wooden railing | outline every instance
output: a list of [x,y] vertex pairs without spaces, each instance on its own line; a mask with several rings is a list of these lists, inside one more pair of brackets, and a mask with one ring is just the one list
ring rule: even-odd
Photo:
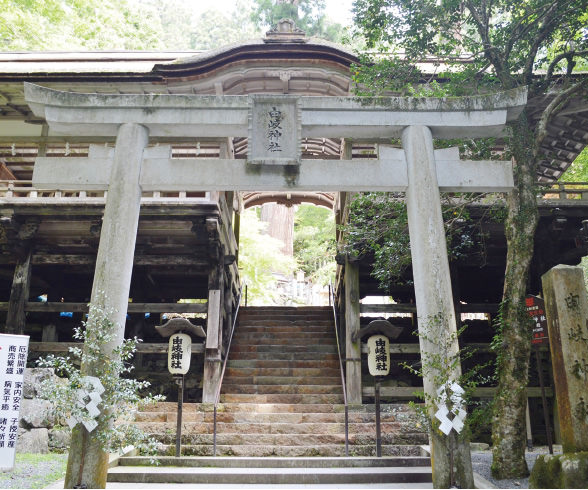
[[[108,191],[86,191],[62,189],[58,190],[46,190],[35,188],[30,180],[0,180],[0,198],[16,199],[20,198],[29,199],[51,198],[63,200],[70,200],[76,202],[93,199],[102,200],[106,197]],[[540,198],[548,200],[554,199],[561,200],[588,200],[588,182],[559,182],[554,184],[540,184]],[[195,202],[202,201],[217,201],[219,192],[196,192],[178,191],[172,192],[150,191],[143,193],[142,200],[147,201],[168,201],[172,202],[183,201]]]
[[[30,180],[0,180],[0,198],[15,199],[57,199],[61,201],[65,200],[75,202],[100,201],[104,201],[107,195],[107,191],[99,190],[89,191],[61,189],[57,190],[48,190],[35,188]],[[206,202],[218,200],[218,192],[204,192],[168,191],[164,192],[158,191],[150,191],[142,193],[142,200],[145,202],[153,201],[162,202],[176,202],[180,201],[195,202]]]
[[541,187],[540,194],[543,199],[574,200],[588,200],[588,183],[584,182],[559,182],[554,184],[547,184]]
[[[200,303],[128,303],[127,313],[207,313],[207,302]],[[88,304],[79,302],[27,302],[24,307],[25,312],[43,312],[47,313],[62,312],[86,313],[89,309]],[[0,311],[7,311],[9,302],[0,302]]]

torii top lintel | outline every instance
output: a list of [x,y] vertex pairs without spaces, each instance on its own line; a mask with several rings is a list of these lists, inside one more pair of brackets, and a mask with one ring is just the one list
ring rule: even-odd
[[53,90],[25,82],[25,97],[35,115],[45,118],[54,134],[86,136],[115,136],[121,123],[136,123],[147,127],[151,136],[218,138],[227,137],[247,137],[250,124],[250,110],[253,99],[263,97],[286,101],[294,99],[300,108],[301,137],[359,138],[365,139],[398,138],[407,126],[421,125],[429,127],[434,138],[491,137],[500,135],[507,121],[515,119],[526,104],[527,93],[524,87],[506,92],[470,97],[419,98],[409,97],[325,97],[278,95],[220,96],[141,94],[119,95],[85,94]]

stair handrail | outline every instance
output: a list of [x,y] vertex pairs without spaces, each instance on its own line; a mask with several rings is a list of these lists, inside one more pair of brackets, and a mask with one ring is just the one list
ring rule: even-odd
[[336,304],[334,290],[331,283],[329,283],[329,302],[332,307],[334,319],[336,337],[337,349],[338,354],[342,386],[344,404],[345,422],[345,456],[349,457],[349,417],[345,374],[343,366],[339,336],[339,324]]
[[222,384],[230,351],[233,336],[237,320],[243,289],[241,286],[237,299],[236,309],[234,315],[233,320],[223,364],[219,381],[215,395],[213,411],[213,456],[216,456],[217,422],[217,408],[219,403]]

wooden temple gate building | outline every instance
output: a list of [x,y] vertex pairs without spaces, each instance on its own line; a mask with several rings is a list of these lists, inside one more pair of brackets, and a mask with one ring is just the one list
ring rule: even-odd
[[[115,142],[111,135],[71,137],[54,134],[45,120],[32,112],[23,92],[24,81],[57,90],[87,94],[161,94],[234,95],[265,94],[341,97],[353,94],[349,67],[358,59],[340,46],[307,37],[287,22],[264,39],[203,53],[46,53],[0,54],[0,295],[4,332],[30,334],[34,353],[67,351],[73,326],[82,322],[90,297],[107,190],[90,186],[84,190],[36,188],[31,181],[36,158],[63,157],[105,158]],[[262,202],[312,202],[335,207],[338,224],[347,221],[351,193],[243,193],[213,189],[208,191],[162,190],[155,185],[143,190],[128,307],[125,335],[145,339],[138,351],[139,374],[150,378],[158,392],[173,393],[165,365],[166,344],[162,344],[154,329],[163,313],[194,313],[209,332],[217,331],[219,342],[215,349],[206,347],[206,360],[221,361],[239,291],[239,213],[244,206]],[[563,186],[551,188],[588,142],[588,105],[580,100],[572,100],[550,126],[538,180],[545,185],[545,198],[539,195],[541,217],[529,293],[538,294],[541,274],[557,263],[575,264],[587,253],[588,233],[588,192]],[[487,222],[486,254],[472,254],[451,266],[452,282],[457,313],[495,313],[502,291],[506,247],[501,224]],[[382,294],[370,274],[369,256],[358,263],[342,258],[338,273],[338,301],[345,326],[341,334],[366,322],[360,313],[415,313],[413,288],[402,285],[388,292],[399,303],[395,305],[361,305],[361,297]],[[246,159],[248,137],[173,136],[161,133],[150,137],[148,151],[156,158],[159,147],[170,145],[173,159]],[[368,160],[378,153],[377,143],[361,137],[344,139],[330,136],[325,138],[301,137],[300,150],[303,159],[340,160]],[[188,401],[210,400],[217,387],[201,385],[205,356],[196,356],[195,379],[186,392]],[[408,334],[416,327],[413,318],[404,321],[410,326],[390,351],[399,358],[417,358],[418,340]],[[348,354],[347,384],[359,395],[359,403],[372,397],[366,376],[362,388],[362,368],[349,368],[357,359]],[[382,394],[392,400],[411,399],[414,388],[408,381],[386,385]],[[478,324],[470,342],[488,345],[491,329],[488,321]],[[530,112],[547,104],[549,100],[531,100],[527,102]],[[492,388],[481,388],[480,397],[491,397]],[[473,215],[484,211],[482,207],[471,211]]]

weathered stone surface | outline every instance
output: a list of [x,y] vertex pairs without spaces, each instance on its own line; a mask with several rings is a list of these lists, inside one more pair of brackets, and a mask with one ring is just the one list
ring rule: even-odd
[[40,385],[45,380],[54,378],[55,380],[59,379],[54,373],[53,369],[47,368],[26,368],[24,374],[24,384],[23,397],[26,399],[30,399],[38,396]]
[[549,339],[562,442],[564,453],[582,451],[588,451],[588,362],[586,354],[588,350],[588,298],[584,283],[583,269],[559,264],[543,275],[542,279],[548,325]]
[[66,452],[69,448],[70,443],[71,439],[71,430],[68,428],[59,427],[61,428],[54,428],[49,430],[49,447],[52,452]]
[[541,455],[537,458],[529,479],[529,488],[588,488],[588,452],[578,452],[578,453],[559,455]]
[[16,449],[17,453],[34,453],[45,454],[49,452],[49,446],[48,429],[44,428],[36,428],[31,430],[19,429],[19,434]]
[[39,398],[27,399],[26,398],[22,400],[20,412],[20,425],[25,428],[52,428],[57,422],[52,410],[52,406],[50,402]]

